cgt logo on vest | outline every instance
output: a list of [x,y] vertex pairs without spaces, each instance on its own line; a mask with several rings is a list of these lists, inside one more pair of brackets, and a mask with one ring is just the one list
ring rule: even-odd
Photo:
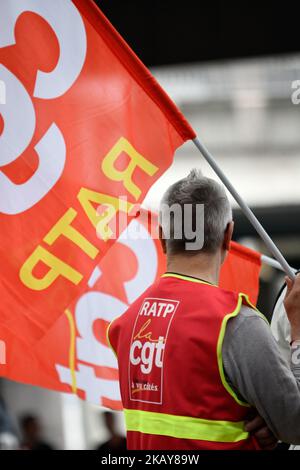
[[129,362],[129,384],[130,400],[137,401],[162,404],[163,380],[163,372],[164,356],[168,334],[172,320],[178,306],[179,301],[167,299],[149,298],[145,298],[143,303],[139,311],[134,325],[131,342]]

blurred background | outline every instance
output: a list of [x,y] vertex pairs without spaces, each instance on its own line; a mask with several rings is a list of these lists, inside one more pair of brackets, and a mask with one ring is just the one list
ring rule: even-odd
[[[293,82],[300,79],[300,48],[298,36],[298,16],[294,5],[255,6],[252,2],[243,2],[238,9],[227,2],[203,2],[186,0],[177,4],[169,1],[152,2],[108,0],[99,2],[100,7],[174,100],[234,185],[252,209],[293,267],[300,268],[300,105],[292,102]],[[53,392],[0,379],[0,448],[17,448],[21,442],[24,448],[87,449],[94,448],[110,439],[122,446],[123,422],[119,412],[110,417],[100,408],[81,401],[76,397]],[[215,176],[192,143],[187,143],[177,152],[173,165],[148,193],[145,202],[146,208],[157,209],[161,195],[171,183],[183,177],[194,167],[200,168],[206,176]],[[275,298],[283,279],[282,272],[264,265],[261,272],[261,287],[258,307],[270,318]],[[233,201],[236,240],[267,255],[271,255]]]

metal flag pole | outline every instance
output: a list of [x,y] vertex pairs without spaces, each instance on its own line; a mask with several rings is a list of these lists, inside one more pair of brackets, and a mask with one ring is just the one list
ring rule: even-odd
[[[272,258],[265,255],[261,255],[261,262],[276,269],[283,271],[283,268],[279,262]],[[293,268],[290,268],[296,273],[297,273],[297,269]]]
[[240,207],[245,215],[253,226],[275,258],[276,258],[282,267],[284,272],[292,279],[295,279],[295,272],[289,265],[280,251],[265,230],[249,207],[235,189],[229,180],[223,172],[217,163],[214,158],[206,148],[199,140],[197,137],[193,141],[195,145],[226,187]]

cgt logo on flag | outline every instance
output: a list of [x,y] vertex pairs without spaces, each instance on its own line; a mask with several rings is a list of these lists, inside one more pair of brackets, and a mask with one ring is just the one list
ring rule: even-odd
[[136,319],[133,331],[130,349],[130,357],[129,380],[130,399],[134,401],[138,401],[161,404],[163,397],[163,373],[164,357],[167,339],[171,323],[179,303],[175,300],[151,298],[146,298],[141,307]]

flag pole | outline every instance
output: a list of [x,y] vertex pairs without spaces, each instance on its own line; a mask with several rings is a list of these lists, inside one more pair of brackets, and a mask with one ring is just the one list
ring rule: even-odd
[[280,264],[282,266],[283,270],[291,279],[295,279],[295,273],[289,265],[280,251],[263,227],[258,220],[252,211],[246,203],[235,189],[227,177],[219,166],[214,158],[207,149],[200,141],[197,137],[193,141],[195,145],[226,187],[240,207],[245,215],[253,226],[275,258]]

